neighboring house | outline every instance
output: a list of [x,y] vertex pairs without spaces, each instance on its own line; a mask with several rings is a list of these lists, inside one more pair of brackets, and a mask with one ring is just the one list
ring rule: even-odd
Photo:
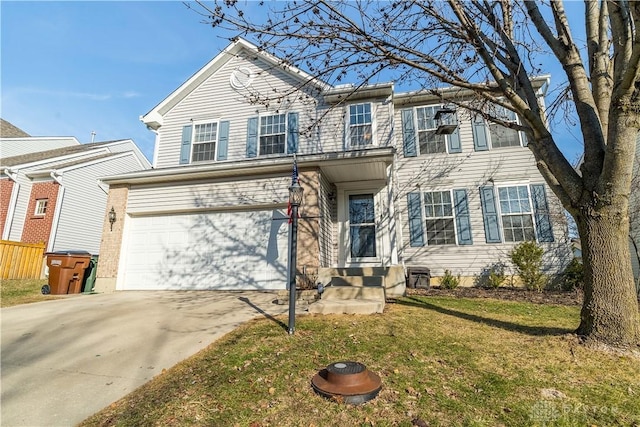
[[98,180],[104,176],[149,169],[150,164],[131,139],[81,144],[74,138],[23,137],[19,138],[0,138],[0,234],[2,239],[30,243],[45,242],[47,251],[70,250],[83,250],[95,254],[99,254],[103,220],[107,211],[107,200],[108,186]]
[[[546,269],[555,273],[571,258],[563,211],[538,171],[523,134],[485,122],[460,109],[436,120],[436,114],[443,109],[437,97],[424,93],[395,93],[393,83],[364,86],[329,86],[292,67],[282,67],[279,61],[245,41],[237,40],[140,119],[156,134],[154,169],[109,177],[109,206],[113,205],[120,219],[111,231],[106,221],[96,290],[163,289],[284,289],[287,281],[288,224],[286,215],[294,152],[305,192],[298,234],[298,273],[325,283],[336,275],[382,276],[388,291],[403,293],[406,267],[429,267],[433,277],[442,276],[447,268],[467,285],[490,264],[506,259],[508,251],[522,240],[535,239],[547,250]],[[435,134],[440,124],[448,124],[450,135]],[[546,81],[545,77],[534,82],[541,88]]]
[[[30,135],[25,132],[21,129],[15,126],[9,122],[5,120],[0,118],[0,138],[16,138],[29,137]],[[0,155],[4,156],[1,152]]]

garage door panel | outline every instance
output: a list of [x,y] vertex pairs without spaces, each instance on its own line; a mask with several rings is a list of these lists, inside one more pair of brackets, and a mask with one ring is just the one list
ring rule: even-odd
[[273,218],[282,218],[283,213],[279,211],[254,210],[250,211],[146,217],[134,217],[130,219],[131,223],[125,259],[125,271],[122,289],[218,289],[222,290],[243,289],[286,289],[288,229],[287,222]]

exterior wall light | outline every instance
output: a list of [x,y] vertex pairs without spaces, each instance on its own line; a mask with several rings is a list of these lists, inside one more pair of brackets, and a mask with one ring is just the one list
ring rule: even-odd
[[110,231],[113,231],[113,225],[116,221],[116,213],[113,206],[112,206],[111,210],[108,213],[108,220],[110,224]]

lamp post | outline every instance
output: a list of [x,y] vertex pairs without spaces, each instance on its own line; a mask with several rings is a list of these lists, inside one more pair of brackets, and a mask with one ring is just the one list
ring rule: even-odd
[[288,333],[293,336],[295,330],[295,313],[296,291],[296,272],[297,250],[297,237],[298,215],[298,209],[301,204],[304,191],[296,179],[289,188],[289,203],[291,207],[290,212],[290,221],[291,227],[290,231],[289,264],[289,310]]

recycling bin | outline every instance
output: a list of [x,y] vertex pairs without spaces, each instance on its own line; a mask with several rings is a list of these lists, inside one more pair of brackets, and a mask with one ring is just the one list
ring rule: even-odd
[[49,272],[48,284],[49,286],[48,293],[55,294],[69,294],[80,293],[82,289],[82,285],[85,272],[91,261],[91,253],[84,251],[59,251],[46,253]]
[[89,265],[85,271],[85,273],[82,288],[82,293],[91,293],[93,290],[95,284],[97,273],[98,255],[92,255]]

